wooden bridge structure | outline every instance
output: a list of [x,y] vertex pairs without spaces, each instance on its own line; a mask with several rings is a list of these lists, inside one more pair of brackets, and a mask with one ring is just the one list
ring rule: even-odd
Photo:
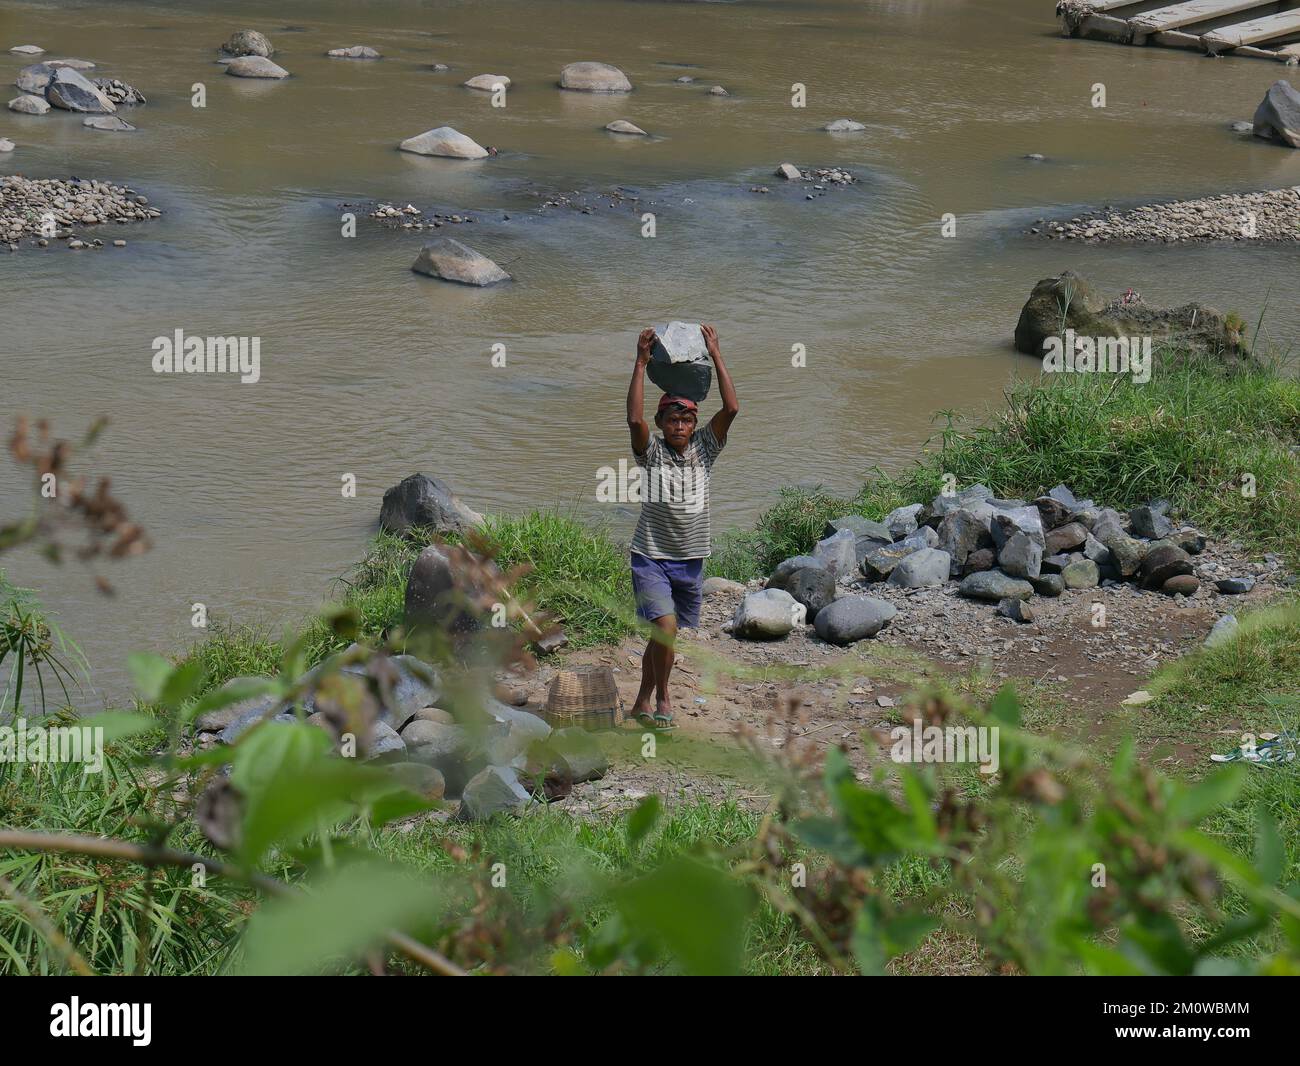
[[1212,55],[1229,55],[1269,59],[1293,65],[1300,63],[1300,0],[1186,0],[1177,4],[1156,0],[1059,0],[1056,10],[1067,35],[1112,41],[1132,45],[1152,45],[1189,49]]

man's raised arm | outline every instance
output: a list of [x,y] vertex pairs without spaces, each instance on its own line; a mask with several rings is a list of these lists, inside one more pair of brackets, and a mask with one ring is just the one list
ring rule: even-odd
[[723,406],[711,419],[710,426],[717,441],[721,444],[725,441],[729,427],[739,413],[739,405],[733,383],[721,355],[717,333],[712,325],[703,325],[701,329],[708,352],[714,363],[716,369],[720,394]]
[[655,334],[654,328],[648,328],[641,331],[638,338],[636,358],[627,397],[627,419],[633,452],[639,456],[644,454],[649,444],[650,431],[644,417],[644,379],[646,367],[650,360]]

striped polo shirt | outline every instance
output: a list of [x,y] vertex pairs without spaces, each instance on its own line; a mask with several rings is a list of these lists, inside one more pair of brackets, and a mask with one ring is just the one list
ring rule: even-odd
[[652,437],[644,454],[636,457],[637,465],[643,468],[640,515],[630,546],[632,550],[650,558],[676,560],[704,558],[711,555],[711,540],[709,484],[711,469],[723,445],[715,436],[709,423],[693,432],[683,455],[678,455],[659,434]]

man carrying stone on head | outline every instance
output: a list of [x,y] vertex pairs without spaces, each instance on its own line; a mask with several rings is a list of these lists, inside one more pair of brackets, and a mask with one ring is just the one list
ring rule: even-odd
[[627,420],[636,463],[644,469],[640,517],[631,542],[631,569],[638,616],[657,627],[643,655],[641,686],[632,711],[636,719],[652,729],[674,728],[668,684],[675,656],[675,636],[679,625],[698,626],[702,592],[704,559],[711,554],[709,474],[739,408],[733,384],[723,361],[715,328],[705,325],[700,330],[716,371],[723,407],[702,427],[698,427],[698,403],[685,396],[665,394],[659,402],[654,421],[663,434],[652,436],[644,417],[644,380],[657,337],[654,329],[643,329],[638,338],[636,359],[627,397]]

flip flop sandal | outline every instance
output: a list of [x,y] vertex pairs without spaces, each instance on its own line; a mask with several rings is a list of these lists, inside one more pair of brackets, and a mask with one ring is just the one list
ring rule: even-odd
[[643,713],[637,716],[637,721],[642,724],[645,728],[660,732],[676,730],[677,726],[670,715]]

